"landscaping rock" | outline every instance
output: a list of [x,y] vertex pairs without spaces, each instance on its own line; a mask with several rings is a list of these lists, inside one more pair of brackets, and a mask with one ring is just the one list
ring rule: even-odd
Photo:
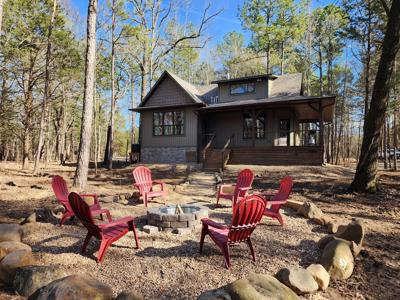
[[158,227],[150,225],[147,225],[143,226],[143,231],[146,233],[150,234],[157,233],[159,231],[158,228]]
[[332,241],[335,240],[335,237],[332,233],[331,235],[327,235],[321,238],[317,243],[317,244],[320,249],[324,249],[327,244]]
[[246,278],[237,280],[230,284],[225,288],[230,295],[232,299],[243,300],[255,299],[260,300],[299,300],[300,298],[289,288],[280,282],[272,276],[265,274],[260,274],[252,273]]
[[32,213],[23,220],[20,224],[21,225],[23,225],[29,223],[36,223],[36,213],[34,212]]
[[23,243],[14,241],[3,241],[5,242],[0,242],[0,261],[7,255],[10,253],[20,250],[26,250],[31,252],[32,251],[31,247]]
[[305,203],[303,202],[289,199],[284,205],[285,206],[297,211],[298,211],[300,207]]
[[225,289],[221,288],[222,289],[217,289],[205,292],[200,295],[197,299],[198,300],[232,300],[232,299],[230,295]]
[[284,268],[278,271],[276,275],[276,278],[291,289],[296,293],[300,295],[302,294],[313,293],[317,291],[319,287],[318,283],[316,281],[310,273],[306,270],[302,268],[294,267]]
[[361,221],[359,220],[355,220],[353,221],[347,225],[341,233],[336,235],[337,237],[348,241],[352,241],[358,245],[358,246],[362,246],[363,241],[365,233],[364,227]]
[[317,283],[320,289],[322,290],[326,290],[328,287],[330,279],[330,275],[329,274],[323,266],[319,264],[313,264],[308,267],[307,266],[307,270],[312,276]]
[[310,219],[314,219],[323,221],[323,213],[315,204],[310,202],[306,202],[301,206],[297,212],[297,214],[298,214]]
[[337,279],[345,279],[349,278],[352,274],[354,267],[354,260],[352,252],[349,245],[346,241],[339,239],[334,239],[327,244],[324,249],[322,255],[321,260],[321,264],[328,272],[332,278]]
[[30,300],[76,300],[80,299],[103,300],[111,300],[113,297],[113,293],[111,288],[88,275],[72,275],[54,281],[38,290],[27,299]]
[[115,299],[116,300],[144,300],[144,298],[142,294],[141,293],[134,290],[130,290],[132,291],[124,291],[119,294]]
[[23,237],[23,230],[21,226],[17,224],[0,224],[0,242],[7,241],[14,241],[21,242],[21,241]]
[[59,266],[26,266],[17,269],[15,275],[13,283],[13,288],[18,294],[23,296],[28,297],[34,293],[38,289],[45,286],[53,281],[63,277],[67,276],[66,272]]
[[31,251],[27,250],[18,250],[13,252],[12,252],[7,255],[1,260],[0,265],[0,282],[7,284],[12,284],[14,279],[17,268],[34,264],[35,260],[33,256]]

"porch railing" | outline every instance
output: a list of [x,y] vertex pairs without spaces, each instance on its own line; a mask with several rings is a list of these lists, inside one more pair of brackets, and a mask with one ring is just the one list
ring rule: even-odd
[[207,142],[204,148],[203,149],[202,157],[204,162],[206,161],[207,153],[207,149],[208,151],[211,147],[215,137],[215,134],[207,134],[203,135],[207,140]]
[[234,134],[232,134],[228,139],[221,151],[221,153],[222,171],[223,171],[226,165],[229,160],[231,151],[231,149],[230,147],[233,142],[234,138]]

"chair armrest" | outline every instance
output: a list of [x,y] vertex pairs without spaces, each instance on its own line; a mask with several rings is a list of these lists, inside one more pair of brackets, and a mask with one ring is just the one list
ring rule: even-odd
[[238,187],[237,190],[242,191],[247,191],[251,189],[253,187]]
[[134,218],[132,216],[128,216],[117,220],[110,222],[106,224],[98,224],[99,228],[104,229],[115,226],[121,224],[127,223],[129,222],[133,222]]
[[288,202],[286,201],[288,200],[267,200],[267,205],[282,205]]
[[161,190],[164,190],[165,186],[165,183],[163,181],[159,180],[154,180],[153,183],[155,185],[161,185]]
[[86,194],[79,194],[80,197],[90,197],[94,198],[94,202],[97,203],[98,203],[98,201],[97,194],[93,193],[88,193]]
[[201,221],[204,224],[202,225],[207,225],[215,228],[222,229],[227,229],[230,227],[228,226],[227,225],[218,223],[210,219],[206,218],[202,218]]

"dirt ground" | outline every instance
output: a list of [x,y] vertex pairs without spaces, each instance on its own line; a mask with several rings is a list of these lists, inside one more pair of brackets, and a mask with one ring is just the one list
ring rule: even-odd
[[[282,267],[299,265],[305,267],[312,263],[317,263],[321,252],[315,243],[327,233],[325,228],[298,216],[291,209],[284,209],[285,226],[281,227],[278,223],[265,217],[264,223],[257,227],[253,235],[253,242],[258,260],[253,264],[248,248],[244,244],[231,248],[232,267],[229,271],[224,268],[223,259],[217,247],[207,237],[203,254],[198,254],[200,230],[184,236],[167,233],[147,234],[140,230],[145,223],[146,210],[141,202],[130,200],[124,201],[112,196],[133,192],[131,171],[133,166],[121,166],[111,172],[100,168],[97,177],[91,172],[88,186],[84,191],[98,193],[103,208],[109,208],[114,218],[130,215],[136,216],[141,249],[134,249],[134,236],[130,233],[110,247],[102,264],[97,264],[95,260],[99,243],[92,240],[85,255],[78,254],[87,230],[75,221],[67,221],[63,227],[56,226],[57,220],[40,221],[23,242],[31,245],[40,265],[61,264],[69,273],[87,273],[112,287],[115,295],[125,289],[137,289],[148,299],[195,299],[200,293],[226,284],[253,272],[274,274]],[[275,190],[281,178],[286,175],[293,176],[295,184],[291,199],[314,202],[328,215],[347,223],[354,217],[364,221],[366,228],[364,250],[357,258],[354,273],[347,281],[332,281],[327,291],[303,297],[305,299],[400,299],[400,172],[381,172],[379,178],[379,190],[374,196],[348,193],[347,188],[354,174],[352,169],[336,166],[312,167],[252,167],[257,174],[254,184],[254,191]],[[30,171],[23,171],[14,163],[0,163],[0,223],[16,223],[38,208],[53,208],[58,205],[51,190],[51,177],[56,174],[64,176],[70,186],[74,169],[73,165],[63,167],[53,164],[49,165],[40,176],[33,176]],[[166,181],[169,190],[168,203],[199,203],[210,207],[210,218],[223,222],[229,222],[231,216],[229,202],[220,208],[215,208],[215,185],[208,175],[183,185],[195,170],[193,166],[179,165],[151,165],[154,177]],[[229,166],[224,175],[223,182],[233,182],[238,171],[245,166]],[[0,299],[21,299],[8,289],[0,288]],[[149,207],[156,207],[163,204],[161,200],[154,200]]]

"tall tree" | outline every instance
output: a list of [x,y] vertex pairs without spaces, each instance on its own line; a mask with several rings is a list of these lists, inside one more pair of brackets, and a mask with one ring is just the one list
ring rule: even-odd
[[53,27],[55,20],[56,13],[57,7],[57,1],[53,0],[53,6],[50,23],[49,25],[47,37],[47,46],[45,62],[45,82],[43,99],[42,104],[41,119],[40,124],[39,135],[39,139],[37,148],[33,173],[36,174],[38,173],[43,144],[44,144],[45,130],[46,115],[47,109],[47,103],[49,94],[50,72],[49,67],[51,56],[51,51],[52,41],[51,43]]
[[86,185],[88,173],[90,154],[90,148],[92,131],[93,111],[94,84],[95,80],[95,73],[96,63],[95,59],[96,55],[96,34],[97,0],[89,0],[87,22],[87,41],[86,54],[85,71],[84,94],[83,106],[81,124],[81,128],[79,148],[78,159],[74,180],[74,186],[82,188]]
[[385,36],[382,45],[382,52],[373,89],[370,107],[365,120],[364,133],[360,157],[355,176],[351,185],[352,189],[358,192],[376,192],[377,162],[379,145],[381,138],[382,125],[384,125],[385,115],[388,105],[388,101],[395,60],[400,47],[400,0],[393,0],[388,17]]
[[5,0],[0,0],[0,35],[1,37],[2,27],[2,22],[3,12],[3,8]]

